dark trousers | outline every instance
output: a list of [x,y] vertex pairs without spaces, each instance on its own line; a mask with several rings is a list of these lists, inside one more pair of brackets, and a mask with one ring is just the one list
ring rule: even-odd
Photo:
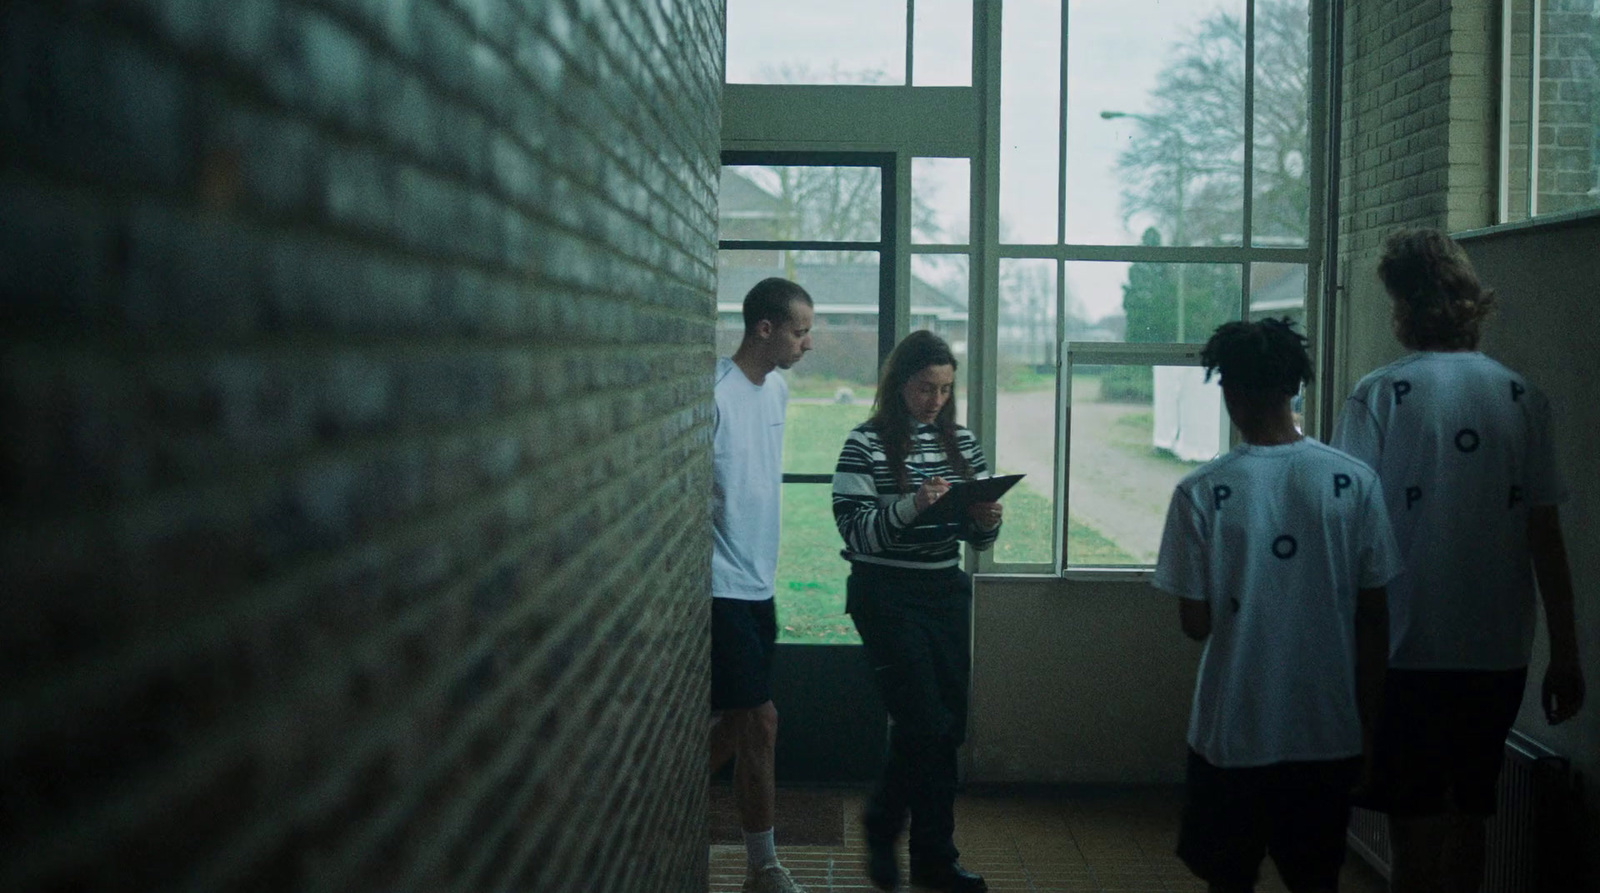
[[896,838],[910,816],[909,850],[912,863],[934,865],[955,861],[958,855],[953,839],[958,748],[965,739],[969,691],[971,586],[968,575],[956,568],[934,571],[905,571],[856,563],[848,580],[848,606],[892,722],[884,770],[870,797],[864,818],[868,837],[882,843]]

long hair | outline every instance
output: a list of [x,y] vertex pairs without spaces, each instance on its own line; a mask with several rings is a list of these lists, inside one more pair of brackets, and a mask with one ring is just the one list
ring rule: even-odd
[[1294,330],[1292,319],[1284,317],[1253,322],[1234,321],[1220,325],[1201,351],[1201,359],[1208,381],[1213,372],[1220,372],[1220,382],[1223,387],[1237,394],[1276,399],[1297,394],[1302,385],[1312,380],[1313,371],[1304,336]]
[[1482,286],[1464,249],[1438,229],[1412,229],[1396,231],[1387,237],[1377,271],[1392,300],[1394,331],[1401,344],[1413,350],[1469,350],[1477,348],[1482,321],[1489,316],[1495,305],[1494,291]]
[[[869,422],[879,434],[890,469],[901,491],[912,490],[906,464],[913,440],[914,421],[904,402],[901,392],[909,380],[924,369],[932,366],[949,365],[954,370],[958,365],[947,343],[929,330],[920,330],[910,334],[895,347],[885,362],[878,386]],[[956,419],[956,399],[953,393],[934,420],[947,460],[959,476],[967,478],[972,470],[959,448]]]

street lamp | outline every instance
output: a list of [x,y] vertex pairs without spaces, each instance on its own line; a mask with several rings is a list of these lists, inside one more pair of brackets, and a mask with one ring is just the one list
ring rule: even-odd
[[[1176,190],[1176,198],[1171,245],[1180,246],[1184,238],[1184,224],[1188,173],[1186,161],[1188,152],[1188,145],[1181,132],[1168,120],[1150,115],[1103,109],[1098,115],[1104,120],[1127,118],[1137,120],[1171,135],[1175,149],[1174,175]],[[1186,339],[1186,265],[1180,262],[1177,266],[1176,287],[1177,310],[1176,341],[1183,344]]]

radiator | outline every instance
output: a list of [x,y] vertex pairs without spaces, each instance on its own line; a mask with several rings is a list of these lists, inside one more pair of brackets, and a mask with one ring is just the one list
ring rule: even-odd
[[[1488,822],[1484,893],[1565,893],[1576,890],[1580,873],[1578,837],[1578,791],[1567,760],[1513,729],[1508,737],[1498,791],[1497,814]],[[1351,848],[1388,879],[1391,854],[1387,816],[1358,808],[1353,813],[1348,835]]]

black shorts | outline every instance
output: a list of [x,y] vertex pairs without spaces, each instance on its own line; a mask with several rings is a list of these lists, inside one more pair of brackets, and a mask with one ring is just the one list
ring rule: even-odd
[[1248,768],[1219,768],[1191,750],[1188,761],[1186,796],[1176,854],[1201,879],[1220,886],[1249,890],[1255,884],[1262,859],[1270,853],[1287,888],[1335,888],[1346,853],[1346,834],[1350,811],[1350,792],[1360,776],[1361,758],[1330,761],[1288,762]]
[[749,601],[729,598],[712,598],[711,647],[712,684],[711,689],[711,705],[714,710],[753,708],[771,700],[771,675],[777,632],[774,600]]
[[1430,816],[1449,812],[1451,802],[1462,813],[1485,816],[1495,814],[1497,781],[1504,758],[1504,742],[1521,706],[1527,669],[1503,671],[1445,671],[1392,669],[1386,674],[1383,711],[1380,715],[1375,746],[1372,795],[1358,805],[1397,816]]

